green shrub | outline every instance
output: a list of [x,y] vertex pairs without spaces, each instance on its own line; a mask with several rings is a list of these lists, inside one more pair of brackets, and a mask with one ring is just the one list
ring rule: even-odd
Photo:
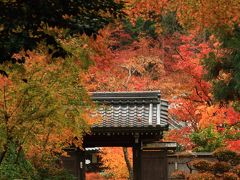
[[0,175],[1,179],[11,179],[24,178],[28,179],[34,176],[35,170],[34,168],[28,160],[26,159],[23,151],[18,152],[14,143],[9,143],[8,148],[8,150],[0,166]]
[[76,179],[70,173],[65,170],[58,167],[57,168],[56,160],[54,159],[48,162],[48,166],[38,167],[37,167],[28,159],[27,158],[24,153],[23,150],[19,151],[16,147],[17,147],[14,143],[10,143],[8,146],[8,150],[1,164],[0,165],[0,180],[24,179],[30,179],[37,180],[41,179],[48,180],[71,180]]
[[193,132],[190,136],[191,140],[195,145],[195,146],[194,150],[198,152],[212,152],[218,148],[222,147],[224,144],[224,138],[225,138],[223,134],[214,130],[214,129],[211,125],[210,127],[203,129],[197,132]]

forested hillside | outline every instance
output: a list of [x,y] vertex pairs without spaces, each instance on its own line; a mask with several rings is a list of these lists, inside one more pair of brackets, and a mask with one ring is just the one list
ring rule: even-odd
[[[130,91],[161,90],[162,97],[170,102],[170,118],[181,124],[181,128],[172,129],[164,135],[164,141],[178,141],[180,150],[203,151],[213,151],[218,148],[225,147],[234,151],[240,152],[240,12],[240,0],[180,0],[176,1],[166,0],[106,0],[102,1],[96,0],[89,1],[79,0],[72,1],[68,0],[61,1],[55,0],[46,1],[34,0],[0,0],[0,147],[0,177],[7,179],[22,178],[39,179],[39,177],[54,178],[63,178],[67,176],[58,163],[59,157],[67,153],[63,150],[71,144],[81,148],[83,135],[89,132],[93,120],[89,115],[90,110],[95,108],[88,95],[87,91]],[[118,167],[111,153],[122,152],[122,149],[103,149],[103,162],[108,169],[108,173],[119,178],[128,178],[129,172],[122,155],[122,163]]]

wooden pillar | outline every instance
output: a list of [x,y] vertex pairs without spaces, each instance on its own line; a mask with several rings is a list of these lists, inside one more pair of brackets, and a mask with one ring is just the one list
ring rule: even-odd
[[141,143],[138,138],[134,140],[136,141],[135,142],[133,146],[133,174],[134,178],[132,179],[137,180],[141,180]]
[[84,150],[80,150],[79,148],[78,153],[78,163],[79,161],[78,168],[79,168],[78,173],[79,171],[78,175],[78,179],[81,180],[85,180],[85,152]]

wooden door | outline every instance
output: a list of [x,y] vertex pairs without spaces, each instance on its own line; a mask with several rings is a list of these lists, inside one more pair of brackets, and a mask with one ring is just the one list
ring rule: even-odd
[[167,153],[164,151],[142,151],[141,156],[141,180],[167,180],[168,178],[168,170],[167,157]]
[[63,166],[65,170],[69,171],[69,173],[73,175],[75,177],[79,179],[79,159],[77,151],[69,151],[68,153],[69,157],[62,157]]
[[78,150],[74,151],[69,151],[68,153],[69,157],[62,157],[63,166],[65,170],[69,171],[77,180],[85,180],[85,152],[83,151]]

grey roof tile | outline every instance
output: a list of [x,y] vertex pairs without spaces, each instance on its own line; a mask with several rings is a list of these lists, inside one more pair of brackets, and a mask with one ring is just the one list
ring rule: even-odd
[[102,118],[102,122],[94,125],[93,127],[147,127],[151,126],[153,127],[160,126],[164,126],[168,125],[168,102],[164,100],[160,99],[160,91],[144,91],[142,92],[96,92],[91,94],[94,101],[96,101],[99,106],[97,109],[99,114],[101,114]]

